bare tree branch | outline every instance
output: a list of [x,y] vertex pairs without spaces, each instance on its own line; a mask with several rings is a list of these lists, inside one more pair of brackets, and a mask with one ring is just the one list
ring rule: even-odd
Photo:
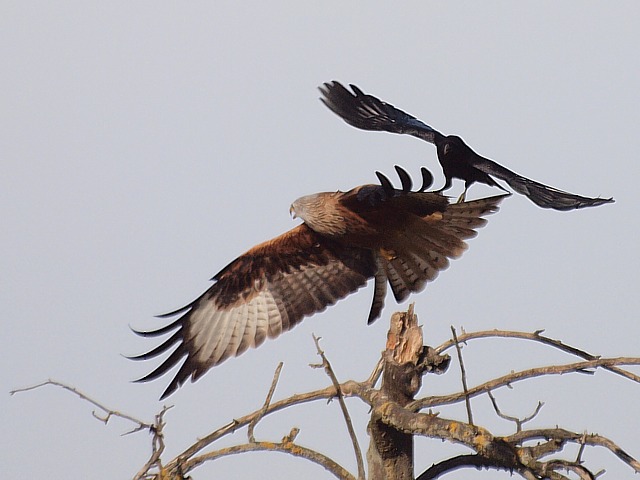
[[329,377],[336,391],[338,400],[347,428],[355,454],[358,470],[358,480],[365,480],[365,472],[362,454],[358,441],[344,398],[340,385],[329,361],[320,347],[319,338],[314,335],[313,336],[318,355],[322,358],[322,366]]
[[38,384],[23,388],[16,389],[9,391],[10,395],[33,390],[49,385],[57,386],[74,394],[80,398],[90,403],[99,409],[104,412],[105,416],[99,416],[95,411],[91,414],[102,423],[107,424],[111,417],[115,416],[132,422],[138,425],[138,428],[129,433],[146,429],[151,430],[154,428],[154,424],[148,423],[129,415],[107,407],[72,386],[66,384],[52,379],[49,379]]
[[280,362],[276,368],[271,385],[264,403],[259,415],[252,419],[249,424],[247,433],[248,437],[248,441],[251,443],[255,443],[254,430],[256,425],[266,413],[276,388],[283,365],[283,362]]
[[[272,402],[282,365],[277,368],[264,404],[259,410],[234,420],[196,442],[164,466],[161,460],[164,449],[164,417],[167,407],[157,414],[153,423],[144,422],[134,417],[109,408],[75,388],[51,379],[36,385],[11,391],[11,395],[51,385],[67,390],[96,407],[91,414],[105,424],[114,416],[134,423],[136,427],[130,433],[148,429],[153,435],[151,456],[136,475],[135,480],[153,479],[157,480],[182,479],[192,470],[203,463],[223,456],[254,451],[277,451],[305,458],[323,467],[340,479],[356,480],[354,476],[327,456],[296,444],[294,439],[299,431],[295,428],[279,442],[255,442],[253,431],[258,422],[265,416],[295,405],[323,399],[338,398],[356,453],[360,480],[364,478],[364,465],[350,417],[344,402],[344,397],[358,397],[372,408],[372,416],[400,432],[459,443],[473,450],[473,454],[456,457],[436,464],[422,474],[420,480],[436,478],[449,471],[465,467],[504,469],[510,470],[526,479],[569,479],[568,475],[590,480],[594,479],[600,474],[592,472],[582,464],[582,455],[586,446],[606,448],[635,471],[640,473],[640,463],[608,438],[596,434],[576,433],[561,428],[522,430],[522,424],[536,416],[541,407],[541,402],[533,414],[522,420],[502,414],[491,391],[524,379],[575,372],[592,372],[600,367],[638,382],[640,377],[619,367],[626,365],[640,365],[640,357],[599,358],[556,340],[541,336],[539,332],[531,333],[496,331],[458,334],[453,330],[454,338],[431,351],[441,352],[461,342],[476,338],[499,337],[520,338],[539,342],[586,359],[580,362],[540,367],[507,374],[471,388],[464,385],[465,391],[448,395],[427,397],[413,401],[404,407],[391,396],[396,394],[374,389],[380,374],[379,364],[365,382],[348,381],[339,383],[326,357],[320,348],[318,339],[314,337],[323,367],[331,379],[332,386],[292,396],[276,402]],[[469,399],[484,392],[488,393],[498,415],[516,423],[517,432],[512,435],[497,437],[485,428],[468,423],[442,418],[435,414],[418,412],[420,409],[445,405]],[[197,454],[218,439],[248,425],[248,443],[205,453]],[[580,446],[575,460],[558,458],[564,447],[571,444]],[[557,458],[541,460],[552,455]]]
[[225,456],[242,453],[260,451],[265,451],[280,452],[307,459],[323,467],[337,478],[343,480],[355,480],[354,476],[330,458],[313,450],[307,448],[294,443],[286,436],[282,443],[266,442],[256,442],[232,446],[201,455],[183,463],[183,473],[191,471],[198,466],[206,462]]
[[525,430],[503,438],[507,442],[520,444],[526,441],[543,439],[548,440],[552,440],[563,443],[568,442],[590,446],[598,446],[603,447],[609,450],[621,460],[630,466],[638,473],[640,473],[640,462],[634,458],[609,439],[603,436],[596,434],[583,434],[576,433],[560,428],[544,429]]
[[163,427],[165,426],[164,415],[172,406],[166,407],[166,406],[156,415],[155,419],[153,431],[152,452],[151,457],[133,478],[133,480],[141,480],[149,477],[149,471],[155,467],[161,473],[163,469],[161,461],[161,456],[165,449]]
[[374,368],[368,379],[362,383],[369,385],[370,387],[374,387],[379,379],[381,375],[383,370],[384,360],[381,355],[381,357]]
[[163,428],[165,424],[164,417],[165,413],[172,407],[163,407],[161,411],[156,415],[153,423],[144,422],[132,416],[107,407],[76,388],[59,381],[48,379],[48,380],[35,385],[10,391],[11,395],[22,392],[38,389],[47,385],[51,385],[59,387],[70,392],[93,405],[103,412],[104,416],[99,415],[96,411],[92,411],[92,416],[105,424],[113,417],[117,417],[132,422],[138,426],[130,431],[123,434],[125,435],[144,430],[148,430],[153,435],[152,446],[152,453],[149,459],[145,464],[133,478],[135,480],[154,477],[148,473],[154,466],[158,471],[162,471],[161,456],[165,449]]
[[[529,340],[545,344],[587,360],[597,360],[600,356],[595,356],[575,347],[566,344],[559,340],[553,339],[540,334],[545,330],[540,330],[533,333],[515,331],[495,330],[482,331],[467,333],[465,332],[458,336],[458,342],[465,343],[470,340],[486,338],[509,338]],[[628,371],[614,366],[609,367],[603,367],[605,369],[634,381],[640,384],[640,376]],[[435,348],[437,352],[441,353],[454,346],[456,341],[451,339]]]
[[[467,394],[471,397],[476,396],[490,390],[494,390],[500,387],[508,385],[521,380],[548,375],[560,375],[568,373],[583,372],[590,369],[604,368],[609,370],[613,367],[624,365],[640,365],[640,357],[616,357],[614,358],[601,358],[593,360],[562,365],[556,365],[534,368],[508,374],[486,382],[470,389]],[[425,397],[412,403],[408,408],[412,408],[416,410],[456,403],[464,400],[466,396],[464,392],[449,395]]]
[[[510,436],[502,437],[494,437],[488,430],[481,427],[441,418],[433,414],[415,413],[379,398],[373,408],[384,421],[401,431],[446,440],[465,445],[487,459],[493,467],[518,470],[522,475],[527,468],[537,473],[541,472],[549,478],[565,478],[556,472],[552,476],[550,473],[554,468],[572,466],[571,471],[584,475],[588,471],[576,463],[563,461],[539,462],[539,458],[555,451],[559,451],[567,443],[585,444],[592,446],[600,446],[606,448],[640,474],[640,463],[608,438],[595,434],[580,434],[557,428],[522,431]],[[523,442],[544,439],[549,441],[533,447],[519,447]]]
[[455,328],[451,325],[451,329],[456,349],[459,362],[461,373],[463,391],[465,395],[465,403],[467,411],[468,419],[469,424],[473,425],[473,419],[470,401],[470,398],[468,394],[468,390],[466,372],[464,365],[461,348],[458,339]]
[[463,468],[473,467],[477,469],[486,468],[486,469],[493,468],[500,470],[510,470],[505,467],[496,467],[491,460],[477,454],[468,454],[456,456],[435,464],[430,467],[417,477],[416,480],[434,480],[447,473]]
[[490,390],[487,392],[492,403],[494,410],[499,417],[516,423],[516,431],[522,431],[522,425],[536,417],[545,403],[539,401],[534,412],[530,415],[522,419],[516,418],[518,417],[509,416],[501,412],[496,400],[491,391]]

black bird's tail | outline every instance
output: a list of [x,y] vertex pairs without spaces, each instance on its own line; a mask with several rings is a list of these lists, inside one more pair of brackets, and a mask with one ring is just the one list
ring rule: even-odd
[[594,198],[586,197],[574,194],[551,187],[522,176],[504,167],[489,159],[478,156],[473,163],[474,167],[488,174],[504,181],[515,191],[520,194],[527,196],[533,203],[543,208],[549,208],[562,211],[598,206],[608,203],[614,203],[614,198]]

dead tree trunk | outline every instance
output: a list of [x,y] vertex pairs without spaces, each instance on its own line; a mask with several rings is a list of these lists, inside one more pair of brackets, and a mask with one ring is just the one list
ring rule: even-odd
[[[429,371],[443,372],[448,366],[450,357],[434,355],[430,348],[423,346],[422,328],[417,325],[417,317],[413,312],[413,304],[406,312],[397,312],[392,315],[383,360],[384,364],[382,377],[381,394],[388,402],[394,402],[403,407],[412,402],[421,385],[423,375]],[[369,478],[384,480],[414,480],[413,463],[413,435],[401,432],[384,423],[374,411],[367,428],[371,439],[367,455],[369,472]]]

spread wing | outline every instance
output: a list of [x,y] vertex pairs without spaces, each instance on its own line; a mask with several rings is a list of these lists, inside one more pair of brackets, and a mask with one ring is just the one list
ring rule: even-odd
[[[452,204],[443,212],[435,212],[424,216],[410,218],[405,221],[407,231],[411,232],[411,236],[401,235],[389,242],[390,247],[381,258],[385,274],[397,302],[405,300],[410,294],[423,290],[428,282],[435,280],[441,270],[448,268],[451,259],[459,258],[468,247],[465,241],[476,236],[476,230],[487,223],[485,216],[497,211],[501,201],[510,195],[506,194],[473,201]],[[418,196],[427,195],[424,193],[413,193]]]
[[[383,277],[388,281],[397,302],[403,302],[410,294],[422,291],[428,283],[436,279],[440,271],[448,268],[451,259],[459,258],[467,248],[466,240],[476,236],[476,230],[486,224],[486,215],[496,212],[501,201],[509,195],[501,195],[468,202],[452,204],[443,209],[436,208],[439,195],[428,192],[410,192],[404,201],[405,205],[414,201],[414,206],[396,211],[394,216],[384,212],[372,212],[364,214],[370,226],[384,232],[382,240],[383,248],[377,252],[376,286],[382,289]],[[383,293],[375,291],[374,306]],[[375,320],[373,308],[369,318],[369,323]]]
[[548,186],[528,178],[522,176],[491,160],[476,154],[469,157],[469,163],[478,170],[504,181],[516,192],[526,196],[537,205],[543,208],[550,208],[562,211],[591,207],[614,202],[613,198],[596,198],[586,197],[571,193]]
[[166,398],[190,377],[195,381],[212,367],[232,356],[238,356],[250,347],[257,347],[267,338],[273,338],[292,328],[305,317],[320,311],[363,286],[376,270],[372,252],[364,249],[346,247],[321,237],[303,224],[286,233],[251,249],[232,262],[214,277],[215,283],[195,301],[162,317],[180,316],[170,324],[155,331],[135,332],[143,336],[152,337],[172,333],[169,338],[153,350],[132,359],[144,360],[155,357],[176,347],[163,363],[139,381],[152,380],[164,374],[187,357],[161,398]]
[[337,81],[325,83],[319,89],[323,96],[320,100],[331,110],[349,124],[360,129],[411,135],[434,144],[436,136],[443,136],[439,132],[411,115],[371,95],[367,95],[356,86],[351,84],[352,93]]
[[485,225],[487,221],[484,217],[497,211],[501,201],[509,195],[501,195],[463,203],[449,204],[447,198],[435,192],[410,191],[411,183],[403,169],[396,167],[403,185],[402,190],[394,189],[388,179],[380,174],[382,185],[364,185],[344,194],[339,202],[365,221],[369,230],[367,247],[374,251],[376,267],[374,287],[374,296],[367,323],[375,322],[383,307],[388,281],[397,302],[403,301],[412,293],[419,292],[443,270],[449,266],[450,259],[458,258],[468,248],[465,240],[475,237],[477,229]]

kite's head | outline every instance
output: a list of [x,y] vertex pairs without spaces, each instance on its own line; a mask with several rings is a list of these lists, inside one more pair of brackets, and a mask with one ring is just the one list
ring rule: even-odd
[[290,213],[294,219],[299,218],[307,223],[307,220],[313,221],[314,216],[324,209],[326,193],[317,193],[319,194],[306,195],[295,200],[290,207]]
[[343,234],[345,230],[345,224],[343,216],[338,213],[338,196],[342,195],[342,192],[327,193],[314,194],[301,197],[294,201],[290,208],[290,212],[294,218],[300,218],[309,227],[313,230],[321,234],[330,235],[336,235]]

